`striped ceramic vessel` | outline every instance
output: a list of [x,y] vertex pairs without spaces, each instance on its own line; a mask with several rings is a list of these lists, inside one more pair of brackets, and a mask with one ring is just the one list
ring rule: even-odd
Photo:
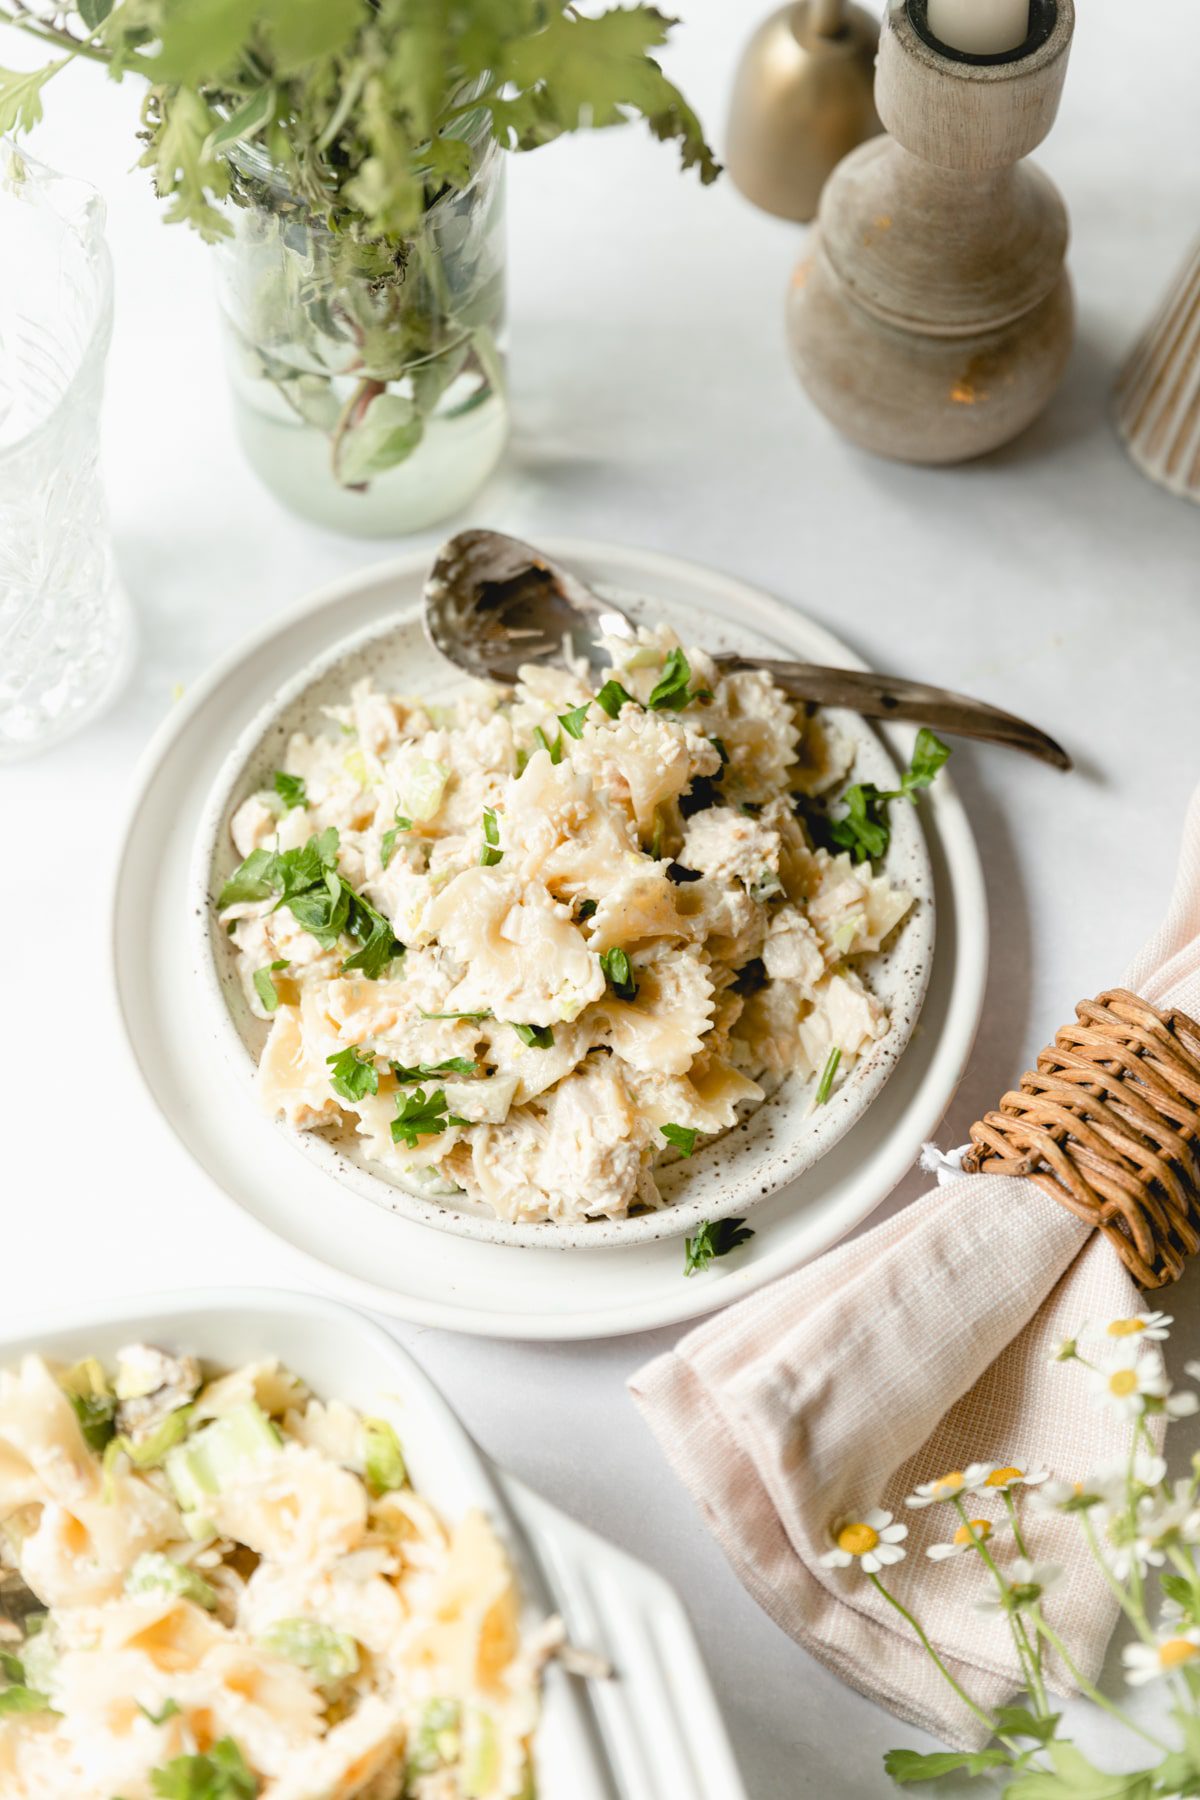
[[1200,504],[1200,247],[1199,243],[1122,372],[1116,388],[1116,421],[1132,457],[1145,474],[1172,492]]

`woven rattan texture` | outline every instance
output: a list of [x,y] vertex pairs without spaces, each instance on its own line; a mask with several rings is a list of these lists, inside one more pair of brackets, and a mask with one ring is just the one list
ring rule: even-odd
[[1140,1287],[1159,1288],[1179,1278],[1186,1257],[1200,1248],[1200,1024],[1177,1009],[1162,1014],[1127,990],[1111,990],[1078,1005],[1076,1022],[1061,1029],[1019,1085],[972,1128],[965,1170],[1030,1178],[1083,1221],[1104,1233]]

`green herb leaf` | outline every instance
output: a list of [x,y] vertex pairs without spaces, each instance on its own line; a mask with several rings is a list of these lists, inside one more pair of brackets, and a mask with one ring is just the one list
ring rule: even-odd
[[485,867],[495,866],[502,860],[503,852],[499,848],[499,829],[495,809],[485,807],[483,811],[483,823],[484,845],[481,851],[480,864]]
[[158,1713],[138,1702],[138,1709],[148,1721],[157,1726],[161,1726],[172,1718],[179,1715],[181,1710],[177,1702],[173,1698],[168,1698]]
[[42,88],[67,62],[69,58],[61,58],[35,71],[16,71],[0,68],[0,133],[32,131],[43,117]]
[[638,992],[638,985],[628,954],[620,947],[613,947],[601,954],[600,961],[608,984],[620,999],[633,1000]]
[[108,17],[112,10],[113,0],[77,0],[79,15],[89,33],[93,33]]
[[902,1785],[936,1780],[945,1775],[959,1771],[975,1776],[1007,1763],[1010,1759],[1002,1749],[968,1753],[945,1752],[926,1754],[905,1750],[894,1750],[887,1753],[884,1759],[885,1770],[892,1780]]
[[413,821],[396,810],[394,817],[394,824],[382,836],[380,846],[381,867],[386,870],[394,853],[396,841],[399,835],[412,830]]
[[699,689],[689,691],[691,671],[687,657],[680,647],[671,650],[664,664],[662,675],[650,694],[648,704],[652,710],[682,710],[694,700],[711,697],[707,690]]
[[391,1121],[391,1134],[394,1142],[403,1142],[408,1148],[416,1148],[421,1137],[441,1134],[448,1126],[466,1126],[469,1121],[448,1113],[446,1097],[443,1088],[427,1095],[424,1089],[420,1088],[408,1096],[397,1095],[397,1117]]
[[429,1077],[449,1073],[469,1077],[475,1074],[479,1066],[473,1058],[454,1057],[437,1062],[425,1062],[412,1066],[405,1066],[395,1062],[390,1065],[397,1081],[403,1083],[419,1082]]
[[526,1046],[546,1050],[554,1045],[553,1026],[536,1026],[528,1024],[510,1022],[511,1027]]
[[594,916],[598,908],[598,902],[591,898],[585,898],[579,902],[576,915],[577,921],[582,922],[587,920]]
[[[1142,1771],[1127,1775],[1116,1775],[1098,1770],[1073,1744],[1055,1741],[1049,1744],[1046,1751],[1053,1765],[1053,1770],[1027,1770],[1005,1790],[1005,1800],[1150,1800],[1155,1785],[1150,1774]],[[984,1751],[978,1755],[1000,1755],[1007,1761],[1003,1753]]]
[[0,1717],[51,1710],[49,1698],[46,1694],[21,1684],[14,1684],[0,1689]]
[[373,1494],[378,1495],[403,1488],[407,1481],[406,1465],[399,1439],[393,1427],[385,1420],[375,1417],[365,1417],[362,1422],[364,1450],[364,1465],[366,1481]]
[[186,1755],[175,1758],[151,1774],[151,1786],[158,1800],[256,1800],[260,1782],[249,1768],[234,1740],[227,1737],[214,1744],[210,1752],[204,1755]]
[[1054,1737],[1061,1719],[1061,1714],[1036,1715],[1021,1706],[1005,1706],[997,1709],[995,1716],[997,1733],[1006,1737],[1025,1738],[1044,1744],[1050,1742]]
[[839,1047],[834,1047],[829,1054],[814,1097],[814,1107],[826,1104],[830,1097],[841,1058],[841,1051]]
[[1170,1573],[1159,1575],[1160,1585],[1164,1595],[1185,1612],[1192,1613],[1195,1607],[1195,1594],[1192,1583],[1181,1575]]
[[583,726],[592,702],[587,701],[563,715],[558,715],[559,721],[565,732],[573,739],[579,740],[583,734]]
[[847,809],[845,815],[831,820],[829,828],[832,841],[840,848],[849,850],[855,861],[877,860],[885,855],[890,843],[888,808],[892,801],[905,798],[915,805],[919,791],[929,786],[950,755],[950,751],[932,731],[923,728],[918,734],[910,764],[901,777],[901,785],[897,790],[883,791],[872,783],[855,784],[843,794],[842,801]]
[[746,1226],[743,1218],[728,1218],[714,1222],[705,1221],[700,1226],[695,1237],[685,1239],[685,1261],[684,1274],[689,1277],[707,1268],[715,1258],[725,1256],[755,1235],[753,1229]]
[[694,1152],[698,1132],[697,1128],[691,1128],[669,1123],[660,1127],[661,1134],[667,1142],[686,1158],[690,1158]]
[[631,703],[636,704],[633,697],[616,678],[610,678],[604,684],[595,697],[597,704],[612,718],[618,717],[623,706]]
[[352,1046],[325,1058],[331,1067],[330,1084],[334,1092],[351,1103],[358,1103],[368,1094],[373,1095],[378,1093],[378,1075],[372,1055]]
[[[729,765],[730,760],[729,753],[723,739],[717,736],[710,736],[709,741],[718,752],[722,770]],[[720,779],[719,775],[712,779]]]
[[6,1683],[24,1685],[25,1679],[25,1672],[22,1662],[13,1654],[4,1650],[0,1650],[0,1673],[4,1676]]
[[421,1018],[432,1021],[441,1020],[464,1020],[476,1022],[481,1022],[492,1017],[490,1010],[477,1012],[420,1012]]
[[217,897],[217,906],[221,911],[235,904],[260,901],[269,898],[275,890],[273,881],[277,860],[276,853],[260,848],[253,851],[224,883]]
[[68,1392],[68,1398],[79,1422],[85,1441],[92,1450],[98,1453],[103,1451],[115,1433],[114,1422],[117,1402],[114,1395],[102,1393],[82,1393]]
[[346,428],[336,442],[333,466],[336,480],[344,487],[358,487],[405,461],[420,444],[424,431],[424,421],[411,398],[380,391],[367,405],[360,419]]
[[254,988],[265,1011],[271,1013],[278,1009],[279,997],[269,968],[260,968],[254,972],[252,979]]
[[285,810],[307,807],[308,803],[305,779],[277,769],[273,777],[273,786],[276,793],[283,801]]
[[902,793],[910,799],[915,791],[929,787],[951,754],[950,749],[929,728],[922,728],[918,733],[909,767],[902,777]]
[[545,731],[540,725],[533,729],[533,737],[537,745],[548,752],[552,764],[557,765],[561,763],[563,752],[563,747],[561,734],[551,743]]

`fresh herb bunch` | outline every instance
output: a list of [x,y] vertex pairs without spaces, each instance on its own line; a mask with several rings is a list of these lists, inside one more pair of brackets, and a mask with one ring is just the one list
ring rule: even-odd
[[189,222],[209,241],[244,236],[252,246],[255,274],[228,314],[243,379],[282,399],[289,415],[329,439],[332,474],[341,487],[359,490],[415,453],[439,405],[464,413],[502,391],[502,364],[496,340],[503,316],[503,275],[487,245],[490,208],[480,174],[490,149],[530,150],[582,127],[608,127],[639,116],[709,183],[719,171],[694,113],[654,59],[674,23],[652,6],[613,7],[589,17],[569,0],[78,0],[66,10],[39,12],[26,0],[0,0],[0,20],[20,27],[54,54],[35,72],[0,70],[0,132],[30,130],[41,117],[45,84],[77,56],[106,64],[113,78],[143,78],[142,157],[171,220]]

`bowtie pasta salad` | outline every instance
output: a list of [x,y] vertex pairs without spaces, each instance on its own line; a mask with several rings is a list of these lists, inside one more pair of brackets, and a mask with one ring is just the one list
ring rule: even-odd
[[559,1620],[522,1641],[513,1571],[485,1516],[470,1511],[451,1529],[411,1487],[394,1429],[336,1401],[315,1399],[279,1364],[266,1361],[209,1379],[194,1360],[132,1345],[109,1372],[94,1360],[57,1370],[35,1355],[0,1376],[0,1795],[18,1800],[533,1800],[530,1740],[536,1724],[541,1667],[562,1641]]
[[329,713],[328,732],[293,736],[271,786],[247,799],[231,821],[241,864],[216,897],[252,1010],[270,1026],[257,1075],[263,1104],[294,1127],[359,1133],[372,1162],[405,1187],[436,1196],[465,1194],[507,1221],[576,1221],[660,1206],[655,1167],[728,1130],[787,1074],[811,1081],[821,1097],[889,1027],[859,968],[909,911],[911,896],[847,852],[814,841],[812,803],[846,777],[853,750],[758,671],[727,672],[666,629],[639,629],[636,641],[604,640],[612,671],[596,692],[582,668],[526,667],[515,690],[475,683],[450,705],[381,693],[366,679]]

